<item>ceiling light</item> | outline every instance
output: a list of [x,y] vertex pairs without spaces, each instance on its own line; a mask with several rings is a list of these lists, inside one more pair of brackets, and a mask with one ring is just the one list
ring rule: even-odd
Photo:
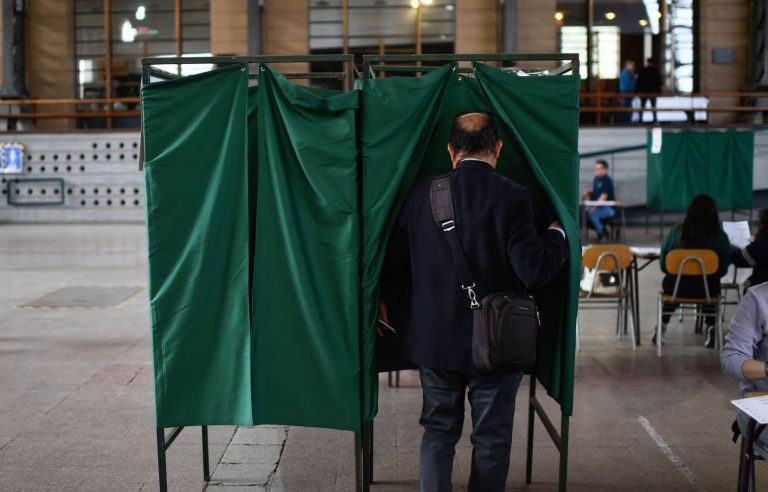
[[445,5],[445,9],[449,11],[453,11],[454,9],[454,5],[450,4],[446,4],[448,5]]
[[129,20],[125,20],[122,25],[121,32],[121,40],[126,43],[130,43],[134,41],[136,32]]
[[145,6],[141,5],[137,8],[135,15],[136,20],[144,20],[146,17],[146,10]]
[[559,11],[554,14],[555,21],[562,22],[564,18],[564,13]]
[[644,27],[648,26],[648,21],[645,19],[640,19],[639,22],[640,26]]
[[659,11],[656,12],[657,18],[661,19],[660,18],[662,17],[662,13]]
[[433,1],[434,0],[420,0],[420,3],[423,5],[431,5]]
[[605,18],[610,21],[614,20],[616,17],[616,13],[609,11],[604,14]]
[[411,0],[410,3],[411,7],[414,9],[418,9],[420,4],[419,5],[419,0]]

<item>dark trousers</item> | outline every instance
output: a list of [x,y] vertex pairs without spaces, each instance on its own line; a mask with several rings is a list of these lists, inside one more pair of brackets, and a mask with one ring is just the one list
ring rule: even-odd
[[[657,101],[657,97],[641,97],[641,109],[643,110],[640,114],[640,121],[642,124],[642,119],[646,106],[646,102],[650,100],[652,110],[656,108]],[[653,122],[657,121],[657,111],[652,111]]]
[[473,447],[471,470],[468,488],[469,492],[504,492],[509,465],[516,395],[523,373],[509,374],[469,375],[445,371],[440,371],[422,367],[420,373],[423,396],[423,407],[420,424],[425,428],[421,444],[420,469],[420,491],[425,492],[450,492],[455,447],[461,436],[464,418],[465,396],[467,389],[472,415],[473,429],[470,437]]
[[[631,122],[632,118],[632,112],[621,112],[617,114],[617,122],[622,123],[626,123]],[[631,108],[634,97],[621,97],[621,106],[624,108]]]
[[[701,276],[685,276],[680,279],[680,284],[678,288],[677,297],[700,298],[705,298],[706,294]],[[707,277],[707,283],[709,290],[710,297],[714,302],[720,291],[720,278],[716,275],[711,275]],[[672,295],[674,291],[676,276],[667,274],[664,278],[662,284],[662,289],[665,294]],[[706,325],[711,326],[715,324],[716,304],[704,305],[702,311],[707,314],[712,314],[706,317]],[[679,305],[679,303],[664,302],[664,311],[674,312]],[[665,325],[670,321],[671,314],[663,314],[662,320]]]

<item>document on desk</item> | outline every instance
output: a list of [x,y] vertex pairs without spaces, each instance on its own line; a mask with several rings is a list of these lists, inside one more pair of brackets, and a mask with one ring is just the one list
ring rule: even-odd
[[723,230],[727,235],[731,244],[741,249],[747,246],[750,242],[750,237],[751,235],[748,222],[746,221],[739,221],[735,222],[723,221]]
[[761,397],[756,397],[740,399],[731,401],[731,403],[760,424],[764,424],[768,423],[768,396],[763,396]]

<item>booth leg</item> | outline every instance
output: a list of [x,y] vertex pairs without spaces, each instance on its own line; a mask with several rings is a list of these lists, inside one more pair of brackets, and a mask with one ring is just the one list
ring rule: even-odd
[[373,419],[368,422],[364,423],[362,433],[363,470],[364,476],[364,484],[368,487],[373,481]]
[[203,467],[204,481],[209,482],[210,480],[209,455],[208,436],[208,431],[207,426],[202,426],[202,447]]
[[533,404],[533,398],[535,398],[536,390],[536,380],[533,374],[530,378],[529,398],[528,413],[528,428],[527,443],[526,466],[526,483],[530,484],[532,481],[533,459],[534,429],[535,419],[535,410]]
[[567,489],[568,461],[569,447],[569,418],[567,415],[563,414],[561,418],[560,446],[559,467],[559,484],[558,488],[560,492],[565,492]]
[[[354,445],[355,451],[355,488],[356,492],[369,492],[370,488],[370,484],[367,481],[368,473],[367,475],[365,460],[368,454],[368,453],[365,449],[365,442],[366,438],[362,435],[368,432],[363,431],[361,432],[355,432],[355,441]],[[367,424],[368,423],[363,423],[363,430]]]
[[157,444],[158,474],[159,488],[160,492],[167,492],[167,474],[165,450],[166,452],[164,429],[162,428],[156,428]]

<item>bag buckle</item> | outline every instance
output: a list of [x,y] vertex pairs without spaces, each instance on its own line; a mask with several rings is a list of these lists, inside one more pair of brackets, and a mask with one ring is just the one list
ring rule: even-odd
[[460,287],[464,290],[466,290],[470,301],[470,309],[476,309],[480,307],[479,303],[477,302],[476,295],[474,291],[475,284],[474,282],[468,286],[463,285]]
[[[449,220],[447,221],[442,223],[441,226],[443,231],[446,232],[450,231],[454,229],[455,229],[455,221],[453,220]],[[464,288],[463,285],[462,288]]]

